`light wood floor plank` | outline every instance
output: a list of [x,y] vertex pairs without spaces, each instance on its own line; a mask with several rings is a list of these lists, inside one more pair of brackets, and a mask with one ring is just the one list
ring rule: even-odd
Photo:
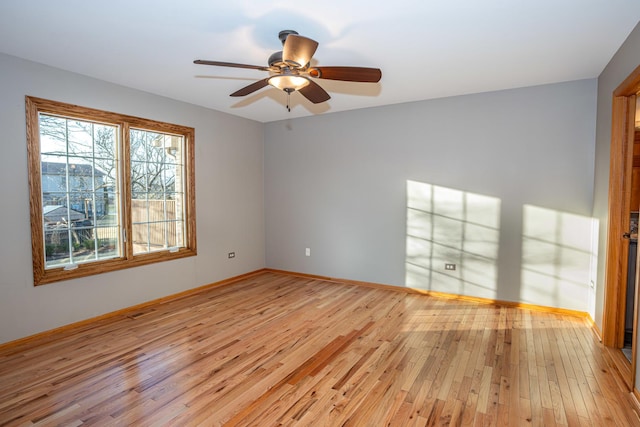
[[443,425],[466,426],[598,426],[609,425],[640,426],[640,422],[628,393],[622,391],[599,342],[584,319],[564,315],[433,297],[266,272],[230,284],[121,314],[0,350],[0,426],[44,425],[229,426],[364,426],[369,425],[410,426]]

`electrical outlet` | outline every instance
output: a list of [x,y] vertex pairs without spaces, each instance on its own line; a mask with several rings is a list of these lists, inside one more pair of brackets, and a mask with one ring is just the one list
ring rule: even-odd
[[235,252],[229,252],[228,254],[228,258],[231,259],[231,258],[235,258]]
[[305,254],[308,258],[311,254],[311,252],[310,248],[306,248],[305,250]]
[[445,270],[449,270],[452,271],[456,270],[456,264],[446,263],[445,266]]

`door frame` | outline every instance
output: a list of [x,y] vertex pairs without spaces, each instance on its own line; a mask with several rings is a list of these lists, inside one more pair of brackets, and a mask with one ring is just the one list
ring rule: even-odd
[[[636,95],[640,90],[640,65],[613,91],[610,160],[608,222],[603,321],[602,339],[604,345],[617,350],[621,357],[612,357],[630,390],[633,389],[636,367],[636,340],[637,328],[633,327],[632,360],[630,366],[619,350],[623,346],[626,287],[628,256],[628,241],[622,237],[630,229],[630,210],[631,178],[633,163],[633,148],[635,128],[635,113]],[[638,315],[638,305],[636,300],[634,315],[634,325],[637,325]],[[636,288],[639,283],[636,277]]]

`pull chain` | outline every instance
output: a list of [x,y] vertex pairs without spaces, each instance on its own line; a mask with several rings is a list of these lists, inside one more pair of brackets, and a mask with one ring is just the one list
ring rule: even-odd
[[284,91],[287,95],[286,104],[286,108],[289,113],[291,111],[290,104],[290,96],[293,91],[294,93],[294,89],[290,88],[285,88]]

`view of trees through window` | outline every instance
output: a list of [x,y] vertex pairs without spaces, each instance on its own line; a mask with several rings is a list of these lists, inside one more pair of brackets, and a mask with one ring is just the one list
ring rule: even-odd
[[26,96],[27,149],[29,169],[31,239],[34,286],[197,255],[195,208],[195,128],[33,97]]
[[128,171],[121,171],[119,165],[118,139],[119,130],[117,126],[55,116],[41,113],[39,118],[41,149],[41,170],[42,202],[46,268],[112,258],[121,257],[123,237],[120,207],[121,173],[128,173],[130,186],[133,254],[138,254],[184,246],[183,175],[183,137],[132,128],[129,133],[130,160]]
[[183,246],[183,219],[182,166],[183,137],[133,129],[130,134],[131,205],[133,250],[134,254],[149,252],[156,250]]
[[40,113],[42,205],[45,246],[46,267],[119,257],[121,252],[119,218],[119,171],[117,166],[118,128],[114,126],[69,119]]

